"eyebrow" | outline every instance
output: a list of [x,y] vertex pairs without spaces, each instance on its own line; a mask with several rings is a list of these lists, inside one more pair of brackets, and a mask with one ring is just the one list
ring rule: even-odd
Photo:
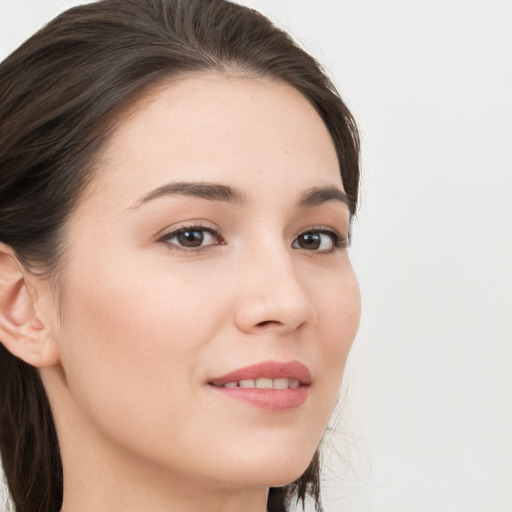
[[212,201],[216,201],[232,203],[242,205],[247,203],[246,195],[240,190],[230,186],[213,183],[203,182],[177,182],[164,185],[152,191],[145,195],[133,204],[130,208],[136,208],[148,202],[162,197],[171,196],[186,196],[200,198]]
[[[199,198],[208,200],[232,203],[238,205],[245,205],[248,201],[247,195],[241,190],[235,187],[216,183],[204,182],[176,182],[167,184],[151,191],[135,202],[129,209],[133,209],[137,208],[143,204],[162,197],[177,196],[185,196]],[[347,194],[335,186],[325,186],[313,187],[304,191],[299,197],[297,204],[297,208],[308,208],[320,205],[327,202],[336,201],[346,205],[351,209],[351,202]]]
[[337,201],[347,205],[351,209],[352,204],[347,194],[337,187],[332,185],[330,186],[314,187],[303,192],[301,195],[297,204],[299,208],[314,207],[330,201]]

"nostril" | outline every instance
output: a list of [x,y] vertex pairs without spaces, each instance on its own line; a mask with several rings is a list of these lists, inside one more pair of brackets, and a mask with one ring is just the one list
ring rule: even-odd
[[257,324],[259,326],[263,327],[270,324],[279,324],[280,322],[270,320],[268,321],[264,321]]

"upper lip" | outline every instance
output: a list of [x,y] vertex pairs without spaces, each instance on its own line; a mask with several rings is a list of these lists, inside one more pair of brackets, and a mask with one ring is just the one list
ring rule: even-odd
[[217,386],[221,386],[229,382],[235,382],[249,379],[268,378],[270,379],[285,378],[297,380],[303,385],[309,385],[311,382],[311,374],[309,369],[303,364],[297,361],[286,362],[270,361],[266,361],[238,369],[219,377],[210,380],[209,383]]

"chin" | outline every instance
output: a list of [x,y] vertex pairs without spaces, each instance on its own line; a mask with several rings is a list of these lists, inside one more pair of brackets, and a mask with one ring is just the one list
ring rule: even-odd
[[298,479],[307,469],[314,455],[314,451],[309,451],[305,453],[300,450],[293,452],[279,450],[275,450],[272,454],[262,454],[256,458],[249,458],[242,455],[232,465],[229,472],[225,473],[223,478],[227,482],[232,485],[244,487],[277,487],[286,485]]

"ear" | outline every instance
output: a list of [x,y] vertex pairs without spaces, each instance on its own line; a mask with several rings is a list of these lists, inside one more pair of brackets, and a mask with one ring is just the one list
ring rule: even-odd
[[58,352],[55,342],[52,338],[41,314],[38,314],[36,301],[37,293],[33,283],[28,281],[29,274],[16,257],[14,251],[7,245],[0,243],[0,342],[15,356],[33,366],[40,368],[55,365],[59,362]]

